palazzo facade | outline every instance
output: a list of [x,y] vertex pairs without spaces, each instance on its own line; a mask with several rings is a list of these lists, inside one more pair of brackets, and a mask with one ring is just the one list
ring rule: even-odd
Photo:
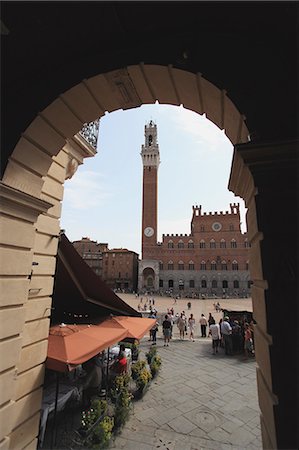
[[162,242],[157,242],[157,227],[158,171],[160,160],[159,147],[157,139],[157,125],[150,121],[145,127],[145,143],[142,147],[143,177],[142,234],[142,259],[139,265],[139,292],[147,291],[195,297],[220,296],[249,297],[251,284],[249,270],[249,244],[246,233],[241,233],[240,222],[240,207],[238,203],[230,203],[228,211],[212,212],[202,212],[202,207],[197,205],[192,207],[193,212],[191,222],[190,234],[162,234]]

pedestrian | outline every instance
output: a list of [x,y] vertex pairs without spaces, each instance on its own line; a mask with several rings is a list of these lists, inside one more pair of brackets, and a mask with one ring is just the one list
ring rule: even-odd
[[191,312],[189,319],[188,318],[188,323],[190,334],[189,339],[193,341],[194,342],[195,342],[194,337],[195,321],[195,320],[192,313]]
[[201,329],[201,337],[206,337],[207,320],[205,316],[203,315],[205,314],[201,314],[201,317],[199,321]]
[[214,322],[215,322],[215,320],[211,313],[209,313],[208,321],[209,327],[211,323]]
[[[158,329],[158,325],[159,325],[158,321],[156,320],[156,322],[152,329],[150,331],[151,333],[152,345],[156,345],[156,339],[157,341],[156,337]],[[151,318],[152,318],[156,319],[156,315],[154,312],[150,317]]]
[[185,333],[185,327],[186,323],[182,313],[181,313],[180,317],[177,320],[177,326],[179,330],[181,340],[184,339]]
[[210,324],[209,329],[209,334],[211,335],[212,339],[212,346],[213,354],[219,353],[218,352],[218,348],[220,341],[221,337],[220,332],[220,327],[218,323],[217,325],[214,319],[213,319]]
[[164,347],[167,346],[169,346],[170,337],[171,333],[171,323],[169,319],[168,315],[165,315],[164,321],[162,323],[162,328],[164,339]]
[[225,354],[230,355],[232,355],[232,328],[230,324],[229,323],[229,317],[227,316],[225,316],[221,325],[221,332],[224,339],[225,353]]
[[170,332],[170,339],[172,339],[173,335],[173,328],[174,320],[174,316],[172,312],[173,310],[171,309],[169,314],[168,315],[168,320],[169,320],[171,325]]
[[253,347],[252,334],[250,327],[251,326],[247,323],[245,323],[244,341],[244,345],[245,359],[247,359],[249,354],[252,354]]
[[237,320],[234,320],[233,324],[232,322],[232,348],[234,353],[241,353],[243,350],[243,339],[241,330],[241,326],[240,326],[238,321]]

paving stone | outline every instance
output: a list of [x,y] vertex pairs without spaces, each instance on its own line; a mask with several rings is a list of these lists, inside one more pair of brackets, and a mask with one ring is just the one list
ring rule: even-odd
[[230,435],[229,440],[229,442],[233,444],[241,447],[239,448],[243,448],[250,444],[254,439],[253,434],[242,427],[235,429]]
[[153,417],[155,415],[157,415],[157,409],[155,408],[147,408],[149,409],[144,409],[144,410],[139,412],[138,415],[138,419],[142,421],[142,420]]
[[152,418],[158,425],[162,425],[167,423],[171,421],[173,419],[181,415],[182,413],[182,412],[175,408],[170,408],[162,414],[161,413]]
[[198,407],[199,405],[200,404],[196,401],[192,400],[189,400],[184,403],[178,405],[177,408],[178,409],[184,413],[188,412]]
[[167,423],[174,431],[175,431],[179,433],[187,434],[189,433],[196,428],[197,428],[196,425],[191,422],[182,416],[180,416]]

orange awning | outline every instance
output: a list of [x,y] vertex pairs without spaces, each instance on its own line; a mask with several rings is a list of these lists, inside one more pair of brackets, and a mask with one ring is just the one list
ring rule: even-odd
[[126,337],[129,338],[141,339],[156,323],[156,319],[138,317],[122,316],[112,316],[97,325],[101,328],[110,328],[114,327],[114,329],[119,329],[120,327],[127,330],[127,334]]
[[48,350],[46,363],[46,367],[50,369],[62,372],[70,371],[80,364],[85,362],[93,357],[103,350],[120,341],[127,336],[128,330],[122,327],[110,327],[101,328],[95,325],[87,325],[57,325],[50,328],[48,342]]

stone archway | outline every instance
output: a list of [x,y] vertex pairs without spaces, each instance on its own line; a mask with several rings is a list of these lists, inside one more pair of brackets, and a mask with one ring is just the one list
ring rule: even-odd
[[[3,382],[6,387],[4,413],[6,417],[3,437],[15,448],[22,442],[23,446],[36,444],[43,379],[43,365],[46,355],[52,289],[59,230],[60,207],[63,196],[63,186],[67,169],[73,160],[82,163],[84,157],[93,156],[89,151],[83,152],[74,139],[83,125],[117,109],[128,109],[155,102],[180,105],[205,116],[226,133],[233,145],[248,143],[248,132],[243,115],[239,112],[225,92],[220,90],[199,74],[193,74],[173,67],[140,64],[93,77],[68,90],[42,111],[24,132],[12,153],[2,181],[1,190],[5,202],[4,209],[3,235],[6,266],[1,268],[6,280],[2,284],[7,301],[5,312],[4,350],[11,358],[5,358]],[[254,239],[253,251],[256,267],[261,267],[259,244],[263,236],[252,232],[255,213],[255,189],[253,179],[241,157],[235,154],[234,167],[229,188],[246,200],[250,212],[249,230]],[[261,375],[260,385],[263,389],[265,401],[261,404],[264,423],[264,442],[275,448],[275,431],[273,408],[277,401],[267,376]],[[258,346],[257,360],[263,370],[271,375],[269,346],[272,340],[267,333],[266,311],[259,306],[259,323],[264,330],[257,334]],[[239,179],[240,172],[245,173],[245,178]],[[13,225],[16,231],[12,237],[11,230]],[[21,231],[20,222],[27,226]],[[259,295],[258,299],[261,304],[263,300]],[[263,280],[259,273],[258,280]],[[263,340],[260,335],[267,336]]]
[[155,286],[155,273],[153,269],[154,268],[145,268],[143,271],[143,286],[146,290],[150,291],[154,290]]

